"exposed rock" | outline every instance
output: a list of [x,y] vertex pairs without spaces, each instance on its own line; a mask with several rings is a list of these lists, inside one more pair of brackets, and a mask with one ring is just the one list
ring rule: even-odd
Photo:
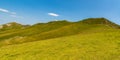
[[4,26],[0,25],[0,29],[4,28],[2,27]]

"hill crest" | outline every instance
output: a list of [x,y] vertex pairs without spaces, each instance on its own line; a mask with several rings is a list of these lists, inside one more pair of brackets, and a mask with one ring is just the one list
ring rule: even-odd
[[[12,44],[22,43],[35,41],[38,40],[43,40],[55,38],[67,36],[79,34],[86,33],[93,33],[101,31],[108,31],[110,29],[119,29],[120,26],[106,19],[102,18],[87,18],[89,19],[85,19],[77,22],[70,22],[65,20],[61,21],[54,21],[46,23],[40,23],[29,26],[25,26],[25,28],[22,27],[25,25],[21,25],[14,23],[17,25],[12,27],[7,27],[4,29],[0,29],[0,41],[1,45]],[[7,44],[6,42],[7,40]]]
[[[76,22],[71,22],[67,20],[59,20],[51,21],[44,23],[38,23],[31,25],[28,26],[38,25],[49,24],[53,24],[66,23],[79,23],[92,24],[107,24],[111,25],[109,24],[119,26],[118,24],[114,23],[111,21],[105,18],[86,18],[88,19],[84,19]],[[24,25],[16,22],[11,22],[9,23],[8,23],[0,25],[1,26],[5,25],[7,26],[16,25],[20,25],[18,26],[23,25],[24,27]],[[25,26],[26,26],[27,25],[25,25]]]

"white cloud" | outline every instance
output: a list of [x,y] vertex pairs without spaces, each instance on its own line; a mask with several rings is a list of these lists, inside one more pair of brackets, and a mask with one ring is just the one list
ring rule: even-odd
[[17,16],[15,15],[11,15],[9,16],[17,18]]
[[6,9],[0,8],[0,12],[1,12],[9,14],[14,15],[16,14],[16,12],[12,12]]
[[9,11],[5,9],[0,8],[0,12],[9,13]]
[[10,13],[15,15],[16,13],[17,12],[12,12]]
[[55,13],[48,13],[48,15],[56,17],[60,16],[59,15]]
[[11,17],[16,18],[24,18],[22,16],[12,15],[10,15]]
[[13,12],[6,9],[0,8],[0,12],[1,12],[5,13],[14,18],[24,18],[20,16],[19,15],[18,17],[16,12]]

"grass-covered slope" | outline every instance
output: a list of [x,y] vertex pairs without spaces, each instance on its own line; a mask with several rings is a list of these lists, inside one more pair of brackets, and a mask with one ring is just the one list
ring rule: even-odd
[[81,21],[78,22],[80,23],[82,23],[91,24],[89,25],[94,24],[102,24],[107,25],[113,28],[120,28],[120,26],[112,22],[105,18],[89,18],[85,19]]
[[[0,60],[119,60],[120,58],[120,52],[119,54],[120,48],[120,32],[119,28],[120,26],[116,24],[111,22],[108,20],[104,18],[88,18],[90,19],[85,19],[78,22],[59,21],[54,21],[46,23],[40,23],[30,26],[13,23],[7,25],[7,27],[5,23],[5,27],[0,29]],[[14,25],[11,25],[12,24]]]
[[117,29],[108,29],[110,30],[96,32],[90,33],[91,32],[87,33],[81,33],[77,35],[65,37],[58,38],[46,40],[39,41],[26,43],[14,45],[6,46],[0,48],[0,60],[119,60],[120,58],[120,51],[119,53],[120,49],[120,33],[119,35],[120,31]]
[[[14,44],[14,43],[17,38],[18,42],[17,40],[18,43],[22,41],[22,40],[29,41],[31,40],[25,39],[25,37],[30,37],[32,35],[40,34],[44,32],[49,31],[60,28],[63,26],[65,26],[73,23],[65,21],[53,21],[51,22],[45,23],[41,23],[26,27],[27,28],[21,29],[23,28],[18,29],[14,29],[14,32],[13,29],[10,29],[5,31],[1,31],[0,37],[1,45],[3,44],[7,45],[6,44]],[[14,41],[11,41],[12,40]],[[7,40],[7,43],[6,42]]]
[[32,26],[27,27],[23,29],[16,29],[16,31],[11,31],[11,29],[6,31],[1,31],[2,33],[0,35],[0,41],[1,39],[0,43],[1,47],[3,45],[15,44],[20,43],[30,42],[32,41],[43,40],[55,38],[67,36],[79,34],[84,33],[90,33],[109,30],[110,29],[117,29],[120,27],[116,24],[115,24],[104,18],[88,18],[90,19],[85,19],[81,21],[77,22],[70,22],[63,20],[65,21],[53,21],[46,23],[39,23]]

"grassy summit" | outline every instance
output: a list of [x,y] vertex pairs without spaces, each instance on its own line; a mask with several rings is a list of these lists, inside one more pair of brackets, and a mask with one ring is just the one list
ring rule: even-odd
[[105,18],[90,18],[80,21],[80,23],[93,24],[102,24],[110,26],[114,28],[120,28],[120,26],[112,22]]

